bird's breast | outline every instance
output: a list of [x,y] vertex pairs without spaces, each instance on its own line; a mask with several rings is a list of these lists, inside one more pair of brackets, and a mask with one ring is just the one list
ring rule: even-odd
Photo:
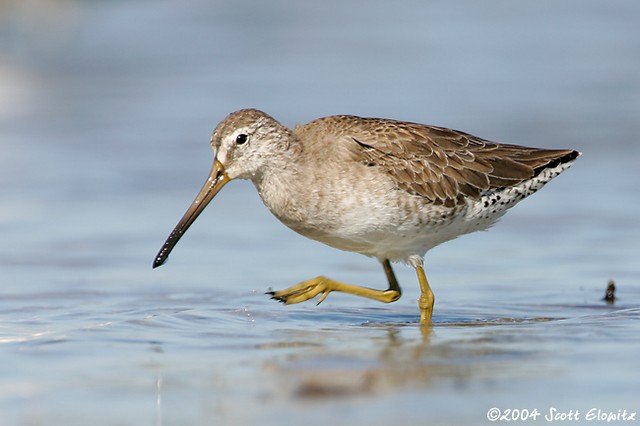
[[279,220],[297,233],[339,249],[392,260],[406,260],[411,256],[422,256],[429,249],[460,234],[463,227],[452,225],[453,211],[443,206],[434,206],[419,196],[413,196],[394,187],[393,183],[377,176],[375,181],[365,173],[355,176],[326,173],[322,175],[316,175],[311,179],[307,176],[295,176],[280,175],[266,176],[256,186],[264,203]]

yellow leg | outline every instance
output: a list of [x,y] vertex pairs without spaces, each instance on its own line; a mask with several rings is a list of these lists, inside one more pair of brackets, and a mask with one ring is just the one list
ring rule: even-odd
[[338,291],[372,299],[386,303],[390,303],[398,300],[401,296],[401,291],[392,269],[389,261],[385,259],[382,262],[389,284],[389,288],[384,291],[344,283],[322,276],[310,279],[281,291],[268,292],[272,298],[286,304],[293,304],[306,301],[320,295],[317,304],[325,300],[329,293],[333,291]]
[[423,325],[430,325],[431,321],[434,303],[435,299],[432,291],[427,280],[424,270],[421,266],[417,266],[416,269],[421,290],[421,295],[419,299],[419,307],[421,311],[421,315],[420,322]]

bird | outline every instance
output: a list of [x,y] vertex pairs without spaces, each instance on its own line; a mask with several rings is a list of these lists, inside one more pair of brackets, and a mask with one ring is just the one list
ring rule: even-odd
[[272,298],[285,304],[295,304],[316,298],[319,305],[332,292],[343,292],[387,303],[398,301],[402,292],[391,263],[404,263],[415,269],[420,289],[419,305],[421,325],[431,325],[435,297],[424,272],[424,257],[427,251],[459,236],[491,227],[509,209],[571,166],[581,153],[572,149],[544,149],[492,142],[454,129],[397,120],[343,115],[327,116],[290,129],[266,113],[256,109],[242,109],[230,114],[217,125],[210,140],[214,155],[213,165],[206,181],[189,208],[170,234],[153,261],[153,269],[164,264],[175,245],[218,192],[232,179],[246,179],[252,182],[266,207],[285,225],[301,235],[338,249],[359,253],[380,260],[387,279],[389,288],[382,290],[346,283],[323,276],[312,278],[282,290],[267,292]]

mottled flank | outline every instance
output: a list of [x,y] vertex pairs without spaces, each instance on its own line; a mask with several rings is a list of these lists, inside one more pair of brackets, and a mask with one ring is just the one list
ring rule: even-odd
[[323,277],[314,278],[271,295],[283,303],[298,303],[320,295],[320,302],[332,291],[341,291],[388,302],[397,300],[401,293],[389,261],[402,261],[416,268],[422,292],[420,301],[421,321],[426,324],[431,318],[433,296],[422,267],[424,254],[433,247],[464,234],[489,227],[516,203],[535,192],[571,165],[580,154],[575,150],[542,149],[495,143],[455,130],[402,121],[341,115],[322,118],[290,130],[265,113],[254,109],[245,109],[231,114],[216,127],[211,140],[216,155],[211,174],[198,196],[156,257],[154,267],[163,264],[174,245],[207,204],[228,181],[238,178],[252,180],[265,204],[280,221],[300,234],[339,249],[351,251],[378,258],[383,264],[389,283],[389,290],[382,291],[349,285]]

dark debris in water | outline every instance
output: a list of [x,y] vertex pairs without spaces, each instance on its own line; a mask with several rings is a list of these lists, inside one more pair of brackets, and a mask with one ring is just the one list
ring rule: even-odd
[[607,288],[603,300],[607,302],[609,304],[614,304],[615,300],[615,291],[616,289],[614,280],[610,279],[608,282]]

